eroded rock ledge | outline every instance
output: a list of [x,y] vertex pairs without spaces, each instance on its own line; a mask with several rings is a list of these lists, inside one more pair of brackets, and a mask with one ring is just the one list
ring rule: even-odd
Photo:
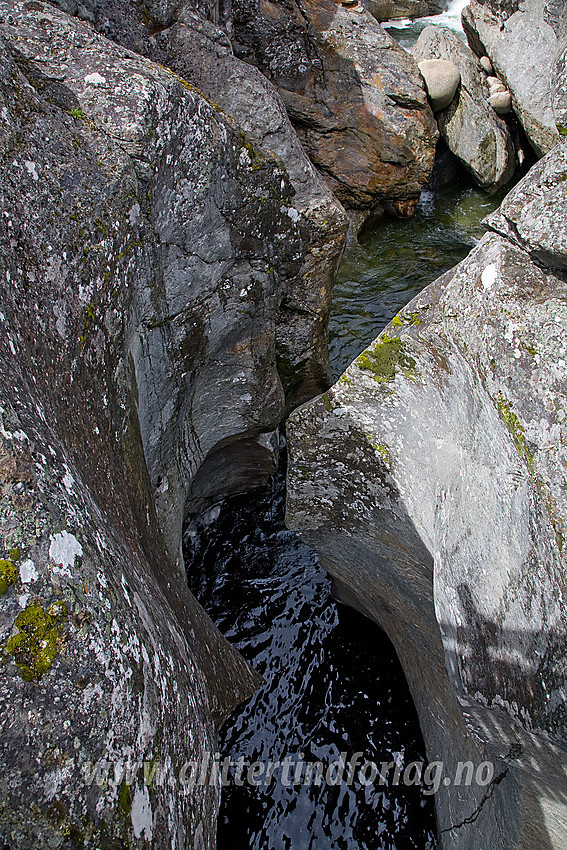
[[404,309],[324,396],[296,411],[289,420],[288,524],[319,552],[341,598],[380,623],[391,637],[402,661],[420,716],[430,760],[442,759],[450,777],[457,761],[494,761],[494,781],[490,788],[442,788],[436,797],[440,837],[443,848],[562,848],[567,844],[565,616],[566,434],[567,289],[565,247],[567,150],[559,144],[520,183],[489,222],[491,230],[461,264],[434,283]]

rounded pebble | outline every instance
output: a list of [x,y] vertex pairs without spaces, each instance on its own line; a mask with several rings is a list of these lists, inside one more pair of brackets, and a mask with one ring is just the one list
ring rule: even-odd
[[511,111],[511,96],[509,91],[505,91],[503,92],[496,92],[489,97],[489,103],[497,114],[504,115]]

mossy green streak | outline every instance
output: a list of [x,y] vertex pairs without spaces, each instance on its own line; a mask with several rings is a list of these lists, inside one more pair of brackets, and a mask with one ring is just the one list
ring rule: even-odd
[[4,594],[8,587],[16,582],[18,576],[16,567],[11,561],[2,559],[0,562],[0,597]]
[[356,362],[360,369],[370,372],[376,382],[389,382],[394,380],[397,369],[401,369],[408,378],[415,370],[416,362],[406,351],[406,344],[399,337],[390,337],[387,333],[383,333],[373,348],[369,348],[359,356]]

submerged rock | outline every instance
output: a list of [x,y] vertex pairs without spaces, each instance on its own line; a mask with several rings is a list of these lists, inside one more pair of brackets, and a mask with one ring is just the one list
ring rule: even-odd
[[423,62],[441,61],[450,62],[458,69],[460,76],[460,85],[457,95],[448,107],[437,114],[439,129],[448,146],[461,161],[478,185],[487,190],[496,191],[510,180],[516,167],[516,152],[509,130],[505,122],[497,116],[488,100],[489,90],[478,60],[453,31],[443,27],[431,26],[424,29],[412,51],[421,68]]
[[342,203],[352,209],[373,210],[384,200],[403,200],[417,198],[432,169],[437,131],[417,67],[408,55],[361,5],[347,8],[330,0],[285,0],[278,3],[237,0],[233,4],[233,45],[238,56],[255,65],[276,85],[306,151]]
[[[436,795],[441,848],[528,847],[563,848],[567,843],[567,744],[565,650],[566,622],[565,549],[567,522],[565,383],[567,379],[567,287],[564,278],[567,195],[565,191],[565,148],[560,145],[523,180],[489,221],[491,229],[466,259],[413,300],[324,396],[296,411],[289,420],[288,524],[317,549],[342,598],[380,623],[391,637],[403,663],[421,719],[429,759],[443,761],[448,782]],[[487,786],[453,787],[451,780],[458,761],[490,762],[495,770]]]
[[463,25],[470,44],[478,55],[488,55],[495,70],[510,92],[514,110],[527,135],[534,150],[538,156],[545,154],[557,143],[557,134],[553,117],[550,84],[552,73],[560,43],[557,35],[549,24],[546,12],[549,0],[533,0],[520,4],[516,1],[508,5],[492,0],[471,0],[463,12]]

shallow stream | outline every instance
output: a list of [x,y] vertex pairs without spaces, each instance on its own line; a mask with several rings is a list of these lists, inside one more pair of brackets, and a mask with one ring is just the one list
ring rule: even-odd
[[497,207],[508,189],[491,196],[461,183],[436,191],[423,191],[414,219],[407,220],[384,218],[362,233],[359,243],[348,249],[341,264],[334,291],[330,330],[330,355],[335,379],[339,377],[352,360],[365,349],[397,312],[426,286],[465,257],[485,231],[481,220]]

